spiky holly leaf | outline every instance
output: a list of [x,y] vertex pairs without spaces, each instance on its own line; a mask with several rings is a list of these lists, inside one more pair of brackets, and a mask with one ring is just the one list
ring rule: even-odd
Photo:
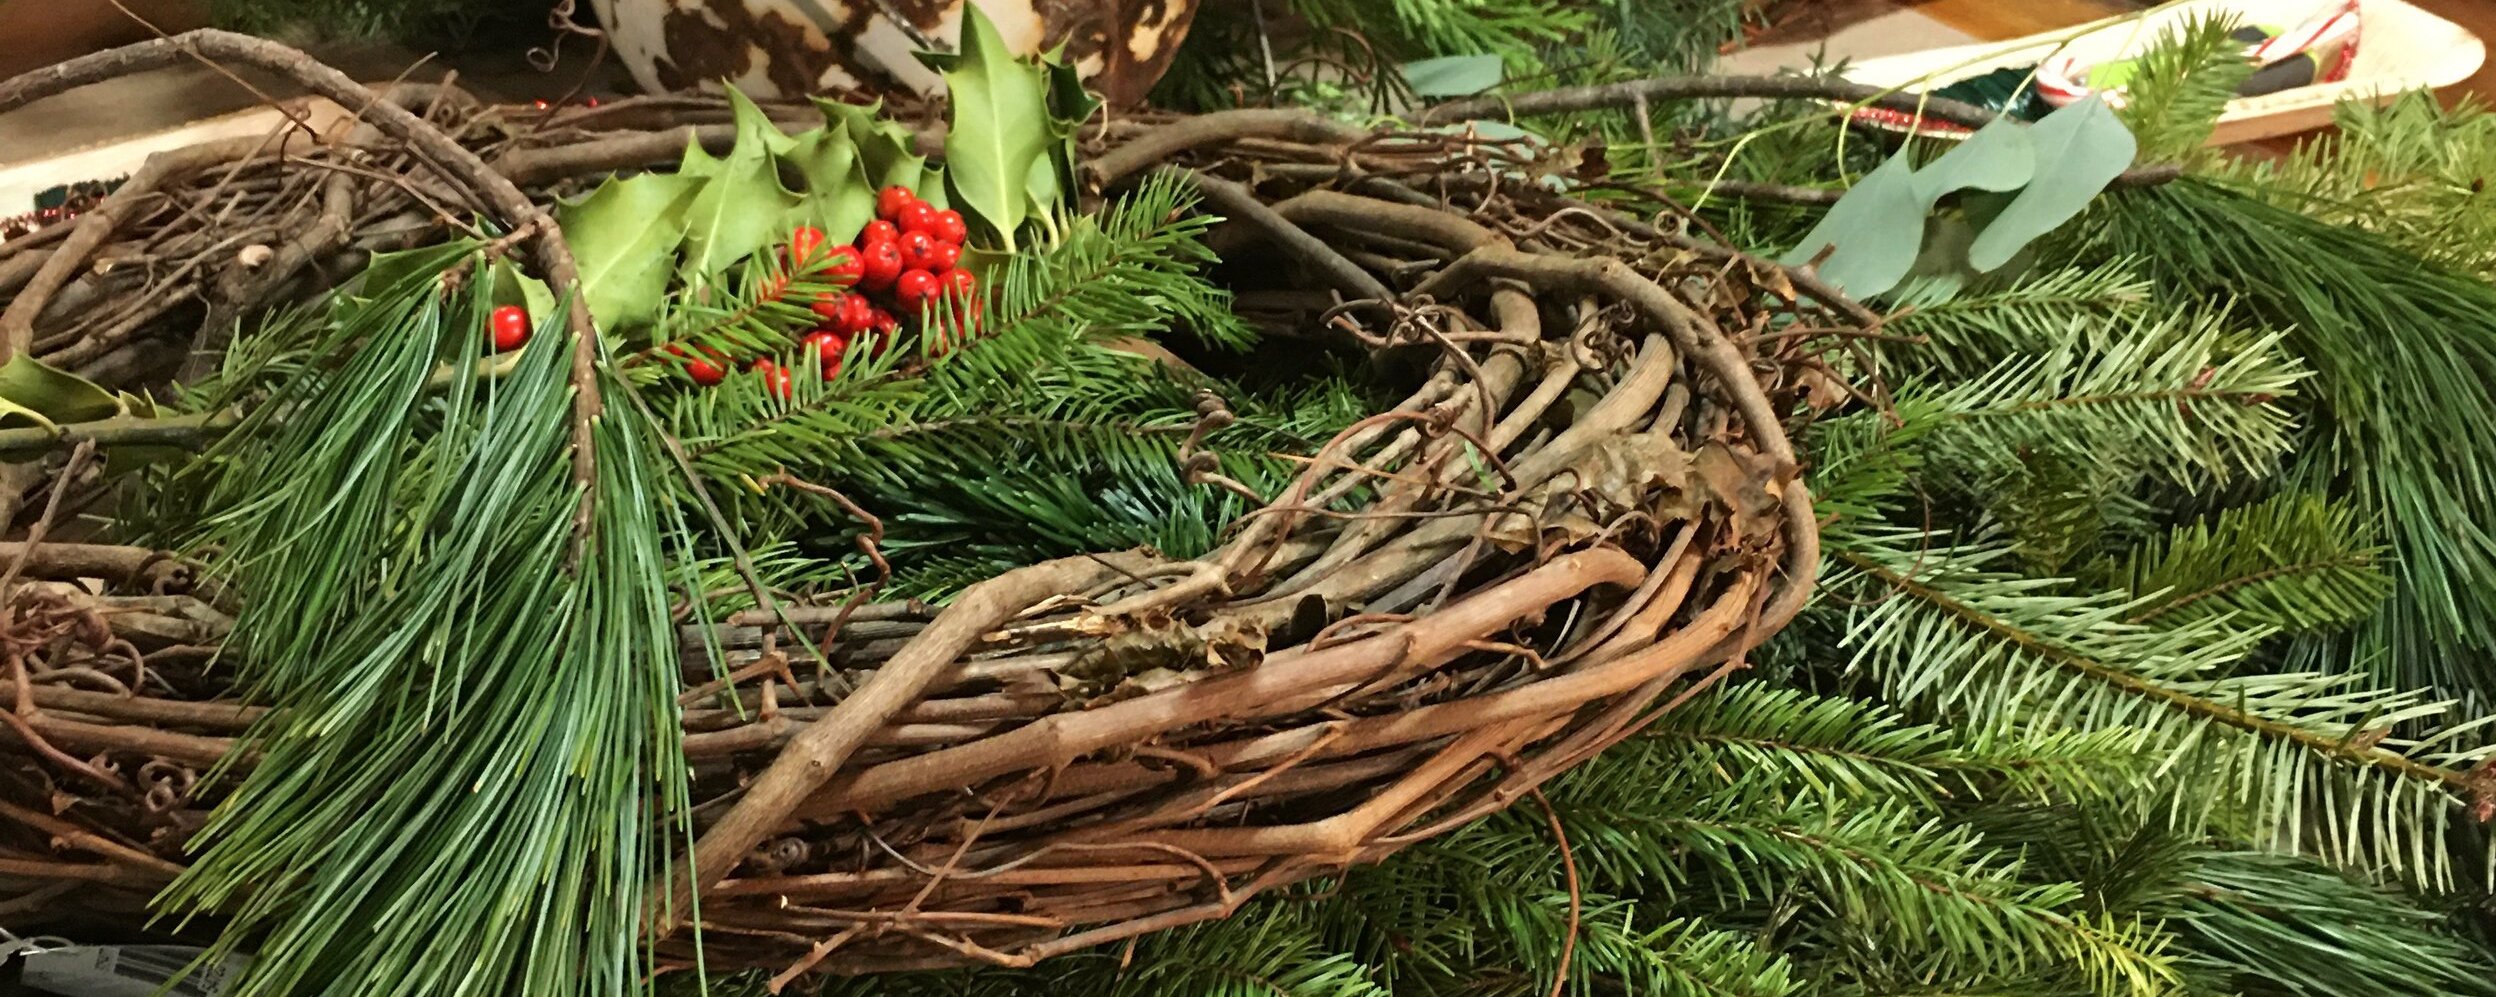
[[755,105],[732,88],[728,91],[736,122],[735,144],[724,158],[713,158],[697,144],[690,144],[678,174],[702,178],[701,183],[685,213],[685,258],[682,268],[689,275],[715,274],[785,235],[788,218],[800,199],[780,184],[774,156],[794,145]]
[[611,178],[584,199],[559,205],[558,220],[575,256],[579,272],[578,287],[593,316],[608,330],[643,325],[656,316],[676,262],[676,250],[685,238],[685,213],[702,185],[699,177],[651,173],[620,180]]
[[91,421],[123,414],[123,405],[114,394],[86,380],[22,354],[0,366],[0,425],[36,425],[48,428],[58,423]]
[[1043,167],[1055,139],[1049,111],[1046,68],[1017,59],[992,22],[974,6],[967,6],[959,55],[923,57],[943,71],[951,102],[946,151],[950,187],[959,207],[995,234],[1002,248],[1015,249],[1016,231],[1030,215],[1035,164]]
[[881,104],[855,105],[818,98],[814,100],[830,127],[843,131],[857,150],[860,164],[865,175],[874,187],[900,186],[928,194],[926,158],[916,153],[915,136],[908,128],[879,116]]
[[801,134],[784,158],[804,179],[807,187],[796,209],[797,221],[821,228],[832,242],[845,242],[853,238],[874,215],[875,186],[869,178],[857,146],[844,128],[824,127]]

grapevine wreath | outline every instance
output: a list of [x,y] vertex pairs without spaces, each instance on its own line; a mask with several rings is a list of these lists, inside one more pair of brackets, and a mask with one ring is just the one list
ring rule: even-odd
[[[158,154],[80,217],[0,244],[0,449],[36,534],[6,548],[0,902],[10,912],[157,922],[251,955],[246,992],[617,991],[655,971],[762,967],[779,976],[1034,960],[1211,918],[1502,809],[1720,678],[1796,613],[1812,588],[1817,526],[1782,420],[1840,386],[1813,357],[1872,318],[1810,275],[1570,195],[1573,153],[1456,126],[1361,127],[1289,109],[1174,117],[1102,113],[1060,67],[1011,59],[978,24],[945,69],[949,108],[664,97],[558,109],[484,106],[446,84],[373,92],[279,44],[211,31],[158,40],[0,83],[0,111],[118,72],[195,57],[284,73],[357,114],[353,128],[224,141]],[[355,927],[399,916],[440,924],[431,940],[384,945]]]

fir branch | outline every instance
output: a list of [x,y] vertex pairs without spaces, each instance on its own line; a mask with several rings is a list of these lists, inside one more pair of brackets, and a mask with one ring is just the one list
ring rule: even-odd
[[2496,535],[2478,524],[2496,522],[2496,480],[2481,452],[2456,442],[2496,437],[2496,287],[2428,262],[2364,232],[2319,221],[2239,193],[2189,180],[2151,191],[2129,192],[2109,203],[2099,247],[2115,255],[2142,261],[2156,285],[2176,295],[2179,307],[2219,290],[2233,296],[2241,313],[2258,322],[2290,330],[2289,344],[2313,370],[2325,442],[2303,448],[2294,477],[2308,486],[2350,494],[2367,516],[2386,524],[2401,584],[2388,605],[2359,632],[2366,648],[2354,657],[2408,682],[2459,690],[2496,688],[2496,583]]
[[2108,573],[2146,603],[2128,619],[2133,623],[2229,614],[2246,623],[2292,632],[2342,628],[2364,619],[2380,605],[2392,582],[2377,566],[2383,551],[2355,510],[2314,495],[2291,493],[2223,511],[2209,521],[2179,527],[2166,538],[2142,544]]
[[2412,91],[2380,106],[2364,101],[2344,101],[2335,111],[2334,126],[2280,158],[2227,160],[2215,165],[2248,195],[2337,224],[2371,232],[2406,251],[2426,259],[2485,276],[2496,272],[2496,196],[2487,193],[2487,178],[2496,174],[2496,117],[2475,99],[2448,107],[2431,92]]
[[2132,73],[2124,85],[2126,102],[2118,114],[2138,141],[2142,161],[2169,162],[2193,158],[2207,142],[2218,118],[2256,68],[2245,55],[2246,43],[2233,37],[2239,19],[2227,12],[2193,12],[2178,21],[2134,61]]
[[1901,406],[1917,401],[1958,430],[1938,433],[1934,445],[1952,458],[2008,466],[2022,450],[2054,450],[2087,461],[2144,466],[2189,489],[2216,480],[2263,473],[2287,447],[2289,418],[2277,402],[2307,376],[2279,347],[2278,334],[2230,345],[2224,316],[2202,313],[2104,329],[2075,324],[2025,357],[2006,360],[1981,377],[1945,387],[1900,389]]
[[2010,359],[2068,338],[2072,327],[2141,326],[2149,321],[2150,288],[2128,261],[2046,271],[2001,287],[1902,301],[1903,311],[1888,318],[1885,330],[1926,340],[1921,345],[1883,350],[1884,369],[1900,364],[1906,372],[1924,370],[1951,379],[1979,376]]
[[[2302,673],[2225,677],[2234,662],[2269,631],[2235,629],[2214,618],[2154,627],[2123,623],[2141,604],[2121,597],[2062,594],[2060,580],[2019,578],[1987,567],[2001,552],[1982,548],[1918,549],[1908,542],[1832,550],[1845,569],[1831,586],[1872,583],[1848,635],[1858,659],[1897,700],[1929,710],[2001,723],[2046,723],[2089,730],[2131,729],[2170,766],[2190,761],[2213,726],[2245,735],[2219,758],[2229,795],[2256,833],[2285,847],[2302,847],[2355,866],[2444,883],[2453,871],[2445,843],[2450,811],[2479,804],[2489,790],[2470,768],[2496,752],[2461,741],[2485,721],[2457,724],[2423,740],[2395,737],[2391,732],[2441,716],[2452,707],[2416,693],[2373,691],[2351,676]],[[2321,794],[2310,819],[2303,795]]]

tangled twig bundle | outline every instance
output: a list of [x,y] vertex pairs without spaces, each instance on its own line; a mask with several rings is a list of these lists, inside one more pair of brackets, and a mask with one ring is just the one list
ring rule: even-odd
[[[1372,134],[1287,111],[1096,125],[1089,181],[1105,190],[1153,170],[1184,176],[1229,223],[1217,238],[1247,287],[1239,299],[1424,372],[1418,390],[1305,455],[1302,474],[1196,561],[1127,550],[1044,563],[976,584],[940,610],[908,602],[781,607],[684,633],[688,704],[741,703],[685,711],[700,875],[672,886],[700,896],[698,938],[710,964],[801,974],[969,962],[1016,964],[1227,914],[1260,893],[1371,861],[1510,804],[1719,679],[1797,612],[1812,585],[1818,529],[1782,418],[1820,389],[1804,338],[1769,334],[1774,319],[1814,311],[1798,328],[1862,328],[1870,317],[1800,273],[1510,180],[1526,151],[1438,133]],[[375,102],[333,93],[387,128],[219,144],[160,155],[77,225],[0,246],[9,342],[113,382],[167,375],[168,338],[187,345],[190,374],[222,349],[237,317],[341,280],[366,254],[460,226],[473,207],[538,241],[541,265],[564,259],[554,226],[489,188],[536,191],[673,156],[686,140],[725,142],[715,104],[668,98],[548,115],[479,106],[446,87],[404,87]],[[175,561],[129,548],[50,545],[12,551],[29,578],[105,578],[111,596],[60,584],[19,586],[6,607],[11,765],[0,787],[0,911],[103,882],[96,902],[132,909],[171,873],[216,791],[198,772],[228,756],[257,710],[231,700],[208,661],[224,618]],[[21,453],[80,437],[213,432],[213,419],[172,426],[132,423],[0,435]],[[655,926],[663,958],[691,963],[697,927],[684,917]],[[1208,488],[1246,489],[1187,455],[1189,480]],[[1231,418],[1221,398],[1200,405],[1200,437]],[[0,111],[45,92],[22,82],[0,85]],[[475,168],[442,167],[449,135]],[[822,646],[820,663],[784,650]],[[710,646],[729,655],[713,681]]]

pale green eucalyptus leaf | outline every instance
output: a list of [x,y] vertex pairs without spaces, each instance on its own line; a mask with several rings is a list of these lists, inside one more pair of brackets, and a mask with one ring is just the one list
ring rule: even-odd
[[1913,268],[1923,244],[1926,205],[1913,170],[1902,153],[1889,158],[1865,176],[1837,202],[1823,218],[1782,260],[1791,265],[1806,264],[1827,249],[1829,254],[1816,266],[1820,276],[1855,298],[1874,296],[1896,285]]
[[1916,173],[1920,188],[1928,208],[1945,196],[1966,189],[1997,192],[2016,190],[2029,183],[2039,170],[2036,148],[2028,126],[2005,115],[1982,127]]
[[1497,54],[1447,56],[1406,62],[1400,69],[1413,94],[1424,98],[1471,96],[1498,86],[1503,80],[1504,62]]
[[2027,130],[2035,149],[2036,174],[2013,201],[1980,233],[1970,248],[1970,262],[1979,272],[1991,272],[2011,260],[2023,247],[2075,217],[2134,161],[2138,149],[2134,137],[2099,96],[2094,95],[2048,114]]

